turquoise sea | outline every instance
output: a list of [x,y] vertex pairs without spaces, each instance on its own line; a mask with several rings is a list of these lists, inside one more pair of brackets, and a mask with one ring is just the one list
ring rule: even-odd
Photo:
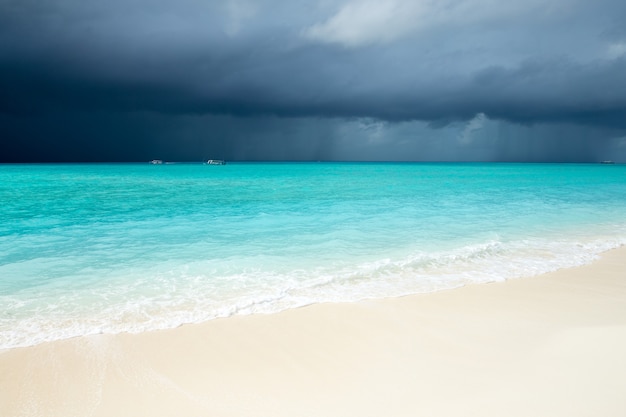
[[626,165],[573,164],[267,163],[230,163],[221,167],[198,164],[130,164],[0,165],[0,348],[19,347],[86,334],[147,331],[237,314],[268,313],[319,302],[349,301],[433,291],[465,285],[529,276],[593,261],[600,252],[626,244]]

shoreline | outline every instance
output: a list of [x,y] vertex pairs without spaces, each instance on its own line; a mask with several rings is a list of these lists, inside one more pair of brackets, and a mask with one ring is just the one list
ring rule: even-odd
[[603,253],[601,259],[591,264],[535,276],[428,293],[350,303],[322,303],[276,313],[236,316],[154,332],[86,336],[0,351],[0,414],[9,416],[134,415],[330,416],[361,415],[502,416],[550,415],[554,416],[621,415],[626,412],[626,387],[620,382],[626,371],[626,266],[626,246]]
[[[24,348],[76,338],[103,335],[134,334],[175,329],[182,326],[202,324],[209,321],[227,319],[232,317],[254,315],[270,315],[319,304],[356,303],[389,298],[391,299],[457,289],[466,286],[521,279],[548,274],[563,269],[569,269],[589,265],[597,261],[602,254],[626,246],[624,239],[615,238],[603,241],[597,239],[573,245],[585,247],[582,252],[565,255],[558,253],[544,264],[536,265],[537,255],[526,258],[511,258],[509,264],[518,265],[508,270],[508,264],[500,262],[499,268],[484,272],[485,265],[471,265],[465,269],[457,266],[456,273],[461,271],[468,276],[436,281],[437,278],[456,275],[435,269],[432,274],[420,272],[420,279],[404,287],[400,279],[372,295],[366,290],[348,288],[342,297],[329,297],[320,293],[298,297],[286,297],[287,301],[282,300],[283,294],[260,294],[258,298],[250,297],[241,304],[238,299],[229,304],[221,305],[219,300],[213,303],[202,302],[191,309],[170,309],[166,305],[161,312],[149,311],[143,317],[140,311],[126,321],[119,319],[114,308],[109,308],[107,313],[86,310],[79,320],[68,317],[37,317],[42,321],[25,325],[19,322],[4,325],[5,329],[11,329],[13,334],[0,333],[0,352],[20,348]],[[483,242],[477,245],[464,246],[457,252],[452,252],[449,256],[472,257],[473,253],[467,255],[465,250],[488,251],[492,242]],[[439,259],[444,252],[434,252],[434,259]],[[54,329],[42,335],[41,328]],[[391,265],[402,265],[401,261],[395,260]],[[435,277],[435,283],[430,283],[429,277]],[[195,302],[187,295],[188,302]],[[151,320],[140,321],[147,316]],[[277,307],[272,304],[284,303]],[[524,265],[520,271],[519,265]]]

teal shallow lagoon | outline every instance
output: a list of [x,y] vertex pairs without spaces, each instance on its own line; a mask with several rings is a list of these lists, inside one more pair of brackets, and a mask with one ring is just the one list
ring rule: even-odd
[[626,243],[626,165],[574,164],[262,163],[233,163],[223,166],[183,164],[2,165],[0,169],[0,348],[10,348],[87,334],[168,328],[235,314],[268,313],[318,302],[347,301],[433,291],[465,285],[527,276],[591,262],[601,252]]

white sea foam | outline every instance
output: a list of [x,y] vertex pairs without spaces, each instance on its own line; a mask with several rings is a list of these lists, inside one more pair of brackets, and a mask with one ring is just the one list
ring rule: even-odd
[[[584,241],[529,239],[505,243],[497,240],[464,246],[455,250],[428,253],[420,252],[396,259],[386,258],[333,268],[320,266],[309,270],[294,270],[289,273],[273,273],[256,269],[221,278],[222,282],[239,283],[221,291],[210,285],[210,276],[181,277],[142,282],[133,277],[134,286],[126,287],[131,295],[122,287],[109,288],[87,296],[80,293],[66,294],[55,302],[50,302],[30,310],[28,316],[16,317],[10,314],[0,319],[0,348],[14,348],[85,335],[126,332],[135,333],[168,328],[236,315],[265,314],[322,302],[352,302],[365,299],[401,296],[453,288],[469,284],[491,282],[536,275],[560,269],[584,265],[594,261],[600,253],[626,244],[625,237],[601,237]],[[21,298],[1,296],[0,300],[12,311],[24,310],[26,302]],[[101,300],[97,306],[84,303],[91,298]],[[146,289],[146,285],[154,285],[152,289]]]

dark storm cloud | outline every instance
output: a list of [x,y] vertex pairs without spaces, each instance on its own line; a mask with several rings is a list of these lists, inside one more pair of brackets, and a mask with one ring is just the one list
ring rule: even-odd
[[[199,153],[212,150],[254,159],[268,150],[240,138],[251,133],[277,143],[273,158],[327,158],[347,145],[337,138],[348,131],[360,138],[359,119],[397,123],[417,129],[412,135],[424,139],[430,134],[456,139],[478,114],[524,126],[550,124],[578,125],[609,138],[619,138],[626,127],[626,3],[615,0],[603,0],[593,3],[573,0],[537,1],[509,4],[491,0],[451,0],[438,2],[349,0],[341,2],[309,1],[182,0],[178,1],[0,0],[0,112],[4,113],[0,134],[15,141],[58,140],[63,137],[88,152],[75,157],[93,159],[93,155],[109,155],[100,141],[127,143],[140,134],[144,139],[132,142],[138,152],[129,150],[128,157],[145,158],[146,149],[165,149],[161,134],[165,130]],[[201,136],[208,128],[216,138],[194,146],[179,133]],[[405,137],[404,130],[386,124],[385,134],[399,136],[385,146],[400,146]],[[489,159],[487,155],[461,147],[457,151]],[[13,142],[12,151],[29,149]],[[217,144],[226,137],[231,144]]]
[[[311,160],[350,159],[349,153],[334,155],[330,141],[337,138],[335,120],[264,117],[249,117],[244,124],[237,118],[225,115],[217,116],[210,115],[166,117],[152,113],[66,112],[57,112],[36,117],[0,115],[0,136],[4,142],[0,161],[70,162],[77,161],[105,162],[110,161],[130,162],[164,158],[170,161],[201,161],[218,158],[230,160]],[[12,156],[11,160],[1,160],[8,155]]]
[[[379,24],[396,23],[399,33],[394,34],[393,27],[378,28],[375,17],[365,21],[374,27],[363,27],[357,13],[382,7],[373,2],[347,2],[357,17],[341,15],[342,7],[324,8],[305,3],[288,7],[279,2],[158,2],[150,1],[108,2],[32,1],[4,2],[2,78],[4,112],[66,107],[189,113],[271,114],[290,116],[362,116],[393,120],[469,119],[479,112],[514,121],[580,120],[586,123],[616,123],[624,119],[626,106],[626,67],[621,40],[604,42],[603,33],[617,30],[613,22],[625,13],[619,2],[596,3],[596,19],[588,19],[587,10],[574,2],[554,2],[555,16],[543,17],[543,23],[530,14],[535,8],[507,11],[507,7],[490,2],[474,2],[476,7],[500,7],[501,13],[483,11],[465,21],[452,7],[448,17],[440,17],[438,9],[422,11],[410,2],[398,2],[397,8],[377,12],[390,15]],[[568,45],[588,35],[597,38],[592,43],[607,50],[605,56],[585,56]],[[422,29],[419,22],[405,22],[397,13],[442,20]],[[579,30],[566,25],[584,18],[598,26]],[[509,27],[484,29],[477,25],[498,23],[500,18]],[[558,39],[567,28],[572,40]],[[482,33],[506,38],[492,40]],[[573,15],[566,19],[558,15],[567,12]],[[615,45],[615,57],[610,56],[611,45]],[[448,2],[457,6],[473,2]],[[526,33],[531,28],[544,33]]]

